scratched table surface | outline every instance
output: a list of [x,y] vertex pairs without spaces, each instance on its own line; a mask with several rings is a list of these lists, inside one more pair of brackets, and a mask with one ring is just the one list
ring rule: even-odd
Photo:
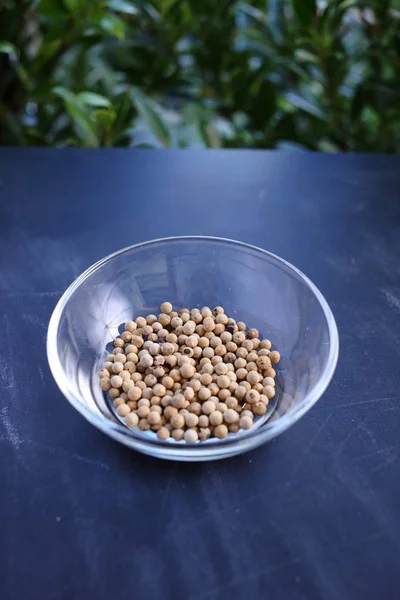
[[[5,600],[146,599],[224,600],[229,599],[305,600],[400,599],[400,157],[225,151],[188,151],[0,149],[0,463],[2,483],[0,497],[0,597]],[[146,457],[117,444],[86,422],[64,399],[51,377],[45,353],[46,328],[55,303],[72,280],[94,261],[122,247],[151,238],[184,234],[204,234],[228,237],[261,246],[294,263],[318,285],[332,307],[340,331],[341,351],[337,371],[327,393],[301,421],[274,441],[250,453],[224,461],[199,464],[170,463]]]

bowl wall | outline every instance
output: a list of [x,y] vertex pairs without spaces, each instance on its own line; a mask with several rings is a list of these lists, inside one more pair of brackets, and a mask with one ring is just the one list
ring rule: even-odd
[[[227,240],[190,237],[157,240],[123,250],[97,263],[76,280],[64,294],[55,310],[49,326],[48,345],[49,362],[56,380],[64,394],[86,418],[116,439],[139,450],[162,457],[186,460],[201,460],[231,455],[251,448],[277,435],[303,414],[320,396],[328,384],[335,368],[338,351],[337,330],[331,311],[320,293],[307,278],[288,263],[260,249]],[[159,314],[159,305],[169,300],[175,309],[222,305],[228,315],[258,329],[263,337],[269,338],[282,357],[277,369],[277,396],[267,420],[244,436],[232,435],[226,440],[191,446],[183,443],[158,441],[152,433],[126,429],[110,409],[108,401],[99,387],[97,373],[112,342],[126,320],[149,314]]]

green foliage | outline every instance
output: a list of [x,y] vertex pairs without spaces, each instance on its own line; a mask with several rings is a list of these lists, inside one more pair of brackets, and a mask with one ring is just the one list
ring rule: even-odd
[[0,143],[11,145],[41,145],[185,147],[189,146],[274,148],[285,147],[332,151],[400,152],[400,0],[141,0],[0,0]]

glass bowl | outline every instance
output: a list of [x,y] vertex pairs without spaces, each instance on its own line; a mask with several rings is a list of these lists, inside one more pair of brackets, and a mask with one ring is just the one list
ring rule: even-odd
[[[274,438],[292,425],[314,405],[326,389],[333,375],[338,357],[338,333],[333,315],[324,297],[307,277],[286,261],[262,249],[238,242],[219,238],[189,236],[155,240],[123,249],[97,262],[76,279],[64,293],[54,310],[48,328],[47,351],[50,368],[59,387],[68,400],[87,420],[112,438],[136,450],[160,458],[185,461],[200,461],[224,458],[248,451]],[[232,434],[222,441],[214,438],[191,445],[171,439],[160,441],[154,433],[128,428],[120,421],[99,385],[98,372],[108,352],[106,348],[117,335],[124,321],[152,313],[158,314],[160,303],[170,301],[176,310],[184,307],[223,306],[227,314],[259,330],[261,335],[270,339],[282,357],[277,367],[276,395],[265,416],[257,418],[252,429]]]

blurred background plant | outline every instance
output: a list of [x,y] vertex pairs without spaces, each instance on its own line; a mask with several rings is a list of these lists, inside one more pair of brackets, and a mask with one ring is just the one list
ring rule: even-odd
[[255,0],[246,2],[233,0],[153,0],[133,2],[124,0],[0,0],[0,145],[191,147],[195,146],[306,149],[329,151],[355,151],[400,152],[400,0]]

